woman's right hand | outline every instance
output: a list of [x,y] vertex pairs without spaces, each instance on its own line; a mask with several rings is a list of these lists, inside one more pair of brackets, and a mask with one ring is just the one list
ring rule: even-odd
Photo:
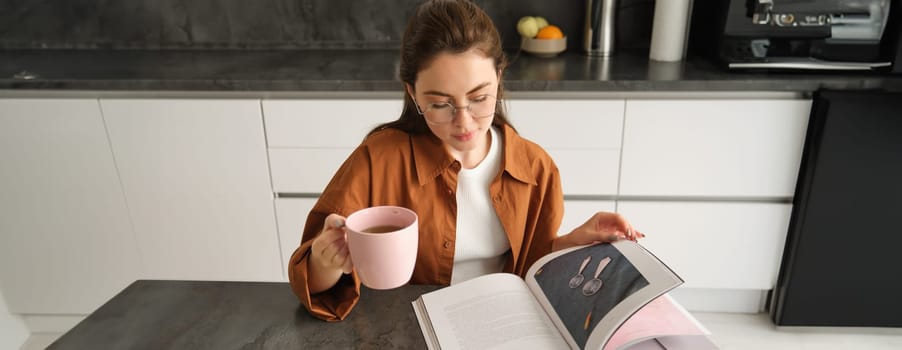
[[331,214],[325,219],[323,230],[314,240],[311,247],[310,263],[308,267],[308,284],[312,293],[317,293],[331,288],[343,274],[351,273],[353,266],[350,257],[344,229],[345,218],[336,214]]

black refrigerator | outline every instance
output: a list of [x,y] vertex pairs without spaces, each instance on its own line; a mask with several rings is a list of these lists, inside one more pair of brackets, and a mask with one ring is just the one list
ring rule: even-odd
[[784,253],[776,288],[769,299],[770,315],[777,326],[821,326],[902,327],[902,93],[871,91],[820,91],[815,93]]

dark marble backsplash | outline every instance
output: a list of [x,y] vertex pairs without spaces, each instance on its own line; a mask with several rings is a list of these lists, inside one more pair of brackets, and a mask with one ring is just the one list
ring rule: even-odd
[[[126,49],[295,49],[318,48],[397,48],[407,19],[419,0],[0,0],[0,49],[90,49],[103,48]],[[585,2],[581,0],[482,0],[477,2],[492,16],[501,33],[506,48],[514,48],[520,45],[515,23],[522,15],[540,15],[562,28],[568,38],[568,51],[581,50]],[[622,0],[618,2],[617,48],[648,48],[654,0]]]

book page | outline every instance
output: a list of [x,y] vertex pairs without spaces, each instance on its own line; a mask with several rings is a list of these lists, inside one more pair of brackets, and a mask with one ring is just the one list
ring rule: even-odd
[[652,301],[633,315],[617,330],[604,347],[605,350],[610,350],[624,348],[647,339],[669,336],[698,335],[706,335],[711,333],[682,307],[667,294],[665,294]]
[[[538,304],[520,277],[512,274],[501,273],[486,275],[423,295],[414,303],[429,348],[450,349],[559,349],[568,347],[551,321]],[[431,323],[429,328],[423,327],[422,323]]]
[[681,279],[653,255],[635,242],[625,240],[609,244],[600,244],[571,248],[550,254],[537,261],[528,272],[526,282],[540,304],[547,312],[572,349],[599,349],[630,316],[650,301],[682,283]]

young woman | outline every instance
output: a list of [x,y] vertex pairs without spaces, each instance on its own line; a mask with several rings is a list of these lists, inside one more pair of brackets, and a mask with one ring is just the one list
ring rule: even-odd
[[293,254],[289,264],[289,275],[292,288],[302,303],[314,316],[331,321],[344,319],[359,299],[360,282],[355,275],[342,228],[344,217],[359,209],[380,205],[395,205],[412,209],[420,217],[418,257],[410,283],[447,285],[489,273],[505,271],[523,276],[532,263],[551,251],[584,244],[642,237],[624,218],[614,213],[599,212],[568,234],[557,237],[563,213],[563,198],[558,169],[547,153],[539,146],[519,136],[504,115],[502,77],[506,62],[499,35],[490,18],[472,2],[465,0],[434,0],[418,5],[403,34],[400,61],[400,79],[404,85],[404,108],[399,119],[375,128],[341,166],[308,216],[299,248]]

